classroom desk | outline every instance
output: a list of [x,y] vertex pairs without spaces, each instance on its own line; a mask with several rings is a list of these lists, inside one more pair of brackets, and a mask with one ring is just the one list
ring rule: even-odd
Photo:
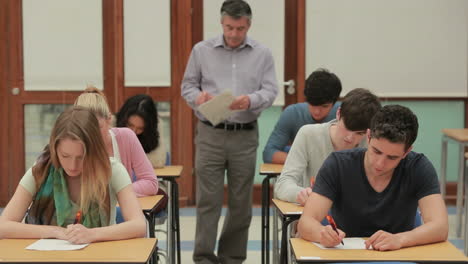
[[155,195],[153,196],[139,197],[138,200],[145,216],[149,224],[149,232],[150,238],[155,238],[155,230],[154,230],[156,214],[157,214],[156,210],[155,210],[163,198],[163,195]]
[[135,239],[92,243],[85,248],[80,250],[68,251],[43,251],[27,250],[24,248],[38,240],[36,239],[0,239],[0,263],[81,263],[127,263],[132,264],[149,262],[151,256],[156,249],[157,239],[153,238],[139,238]]
[[[464,240],[464,254],[468,256],[468,213],[468,176],[465,175],[464,187],[465,189],[465,200],[464,198],[465,203],[465,207],[464,211],[465,213],[464,222],[463,226],[465,227]],[[465,154],[465,159],[467,159],[466,164],[467,168],[468,166],[468,152],[466,153]],[[466,169],[465,172],[466,174]]]
[[418,246],[392,251],[387,251],[383,252],[371,250],[350,250],[328,249],[321,249],[312,243],[299,238],[291,238],[290,241],[297,263],[317,263],[344,262],[357,261],[361,262],[370,261],[404,261],[422,263],[467,263],[468,259],[463,253],[448,241],[426,245]]
[[[178,185],[176,179],[180,177],[184,166],[176,165],[172,165],[170,166],[166,166],[162,168],[154,169],[154,171],[157,177],[168,182],[167,188],[168,196],[168,214],[167,225],[168,237],[167,241],[168,245],[168,263],[181,263],[180,248],[180,235],[179,212],[179,203]],[[175,253],[177,250],[177,262],[173,261],[175,258]]]
[[[288,263],[288,259],[290,260],[292,259],[290,253],[291,252],[289,243],[287,243],[288,239],[291,237],[291,233],[290,224],[294,221],[299,219],[302,214],[304,207],[297,204],[284,201],[276,199],[272,199],[273,203],[278,211],[280,216],[282,220],[282,232],[280,254],[280,263]],[[278,232],[277,227],[278,226],[274,226],[274,232]],[[277,241],[273,243],[278,243]]]
[[461,232],[463,197],[463,192],[465,163],[464,160],[465,147],[468,146],[468,129],[442,129],[443,136],[442,137],[442,149],[441,160],[440,185],[441,189],[442,197],[445,198],[446,185],[447,155],[447,149],[448,141],[452,141],[458,144],[459,148],[458,161],[459,166],[458,167],[457,193],[456,204],[456,220],[455,224],[456,228],[456,236],[459,237],[461,236]]
[[[275,178],[280,175],[284,164],[271,164],[265,163],[260,166],[259,174],[266,176],[262,182],[262,228],[262,237],[261,254],[262,264],[269,263],[269,232],[270,220],[269,216],[270,200],[270,179]],[[273,263],[278,263],[278,245],[277,243],[273,245],[273,255],[274,259]],[[273,222],[274,226],[277,226],[276,210],[275,209],[274,214]],[[277,237],[277,233],[273,233],[274,241],[278,241]]]

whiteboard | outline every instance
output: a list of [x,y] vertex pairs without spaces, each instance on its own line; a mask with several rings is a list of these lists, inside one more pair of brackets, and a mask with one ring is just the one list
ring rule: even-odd
[[368,88],[379,96],[390,97],[466,97],[468,93],[467,79],[468,73],[468,0],[352,0],[315,0],[306,2],[306,76],[318,67],[324,67],[337,74],[343,83],[342,95],[353,88],[360,87]]

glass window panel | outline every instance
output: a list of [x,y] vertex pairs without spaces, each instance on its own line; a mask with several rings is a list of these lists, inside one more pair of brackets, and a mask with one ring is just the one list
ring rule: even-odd
[[25,152],[25,170],[29,169],[33,165],[43,148],[48,144],[51,131],[55,122],[57,117],[70,105],[60,104],[28,104],[24,106]]
[[102,1],[88,0],[23,0],[23,37],[25,90],[39,91],[52,90],[56,91],[83,90],[89,84],[99,87],[103,85],[102,18]]
[[170,40],[170,12],[170,0],[144,0],[134,1],[124,0],[124,56],[125,86],[171,86],[171,62],[170,57],[171,53]]
[[[279,85],[279,93],[273,105],[284,105],[284,89],[282,85],[284,77],[284,35],[285,37],[284,26],[285,22],[284,17],[285,9],[284,4],[285,0],[257,0],[248,2],[252,10],[252,25],[248,32],[248,36],[260,42],[271,50],[274,57],[276,74]],[[204,6],[203,12],[204,22],[204,39],[208,39],[216,36],[222,33],[222,28],[220,24],[220,8],[223,1],[215,0],[203,0]]]
[[161,122],[161,128],[163,136],[162,139],[167,151],[171,154],[171,110],[171,106],[170,102],[155,102],[157,106],[158,114],[159,118]]

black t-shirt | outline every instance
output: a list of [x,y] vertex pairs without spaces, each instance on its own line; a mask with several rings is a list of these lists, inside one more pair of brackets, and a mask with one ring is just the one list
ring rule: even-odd
[[432,194],[441,193],[436,172],[430,161],[422,154],[411,152],[403,159],[395,169],[391,180],[387,187],[381,192],[377,193],[370,184],[365,173],[364,164],[364,156],[366,149],[358,148],[356,149],[334,152],[325,160],[317,176],[313,191],[333,200],[331,212],[339,228],[346,232],[347,237],[369,237],[377,231],[382,230],[392,233],[397,233],[412,230],[414,226],[414,221],[419,199]]

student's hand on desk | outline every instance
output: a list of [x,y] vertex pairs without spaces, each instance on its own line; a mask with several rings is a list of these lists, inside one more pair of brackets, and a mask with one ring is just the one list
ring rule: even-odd
[[302,190],[297,194],[296,201],[302,206],[304,206],[310,194],[312,194],[312,189],[309,187],[306,188]]
[[401,237],[397,234],[393,234],[380,230],[375,233],[368,239],[365,241],[366,249],[370,249],[371,245],[374,250],[382,251],[395,250],[402,248],[402,244]]
[[338,245],[339,245],[346,235],[342,230],[338,229],[337,228],[339,235],[338,235],[331,225],[324,226],[322,226],[324,227],[320,230],[320,244],[326,247],[334,247]]
[[67,229],[59,226],[53,226],[53,237],[57,239],[66,240],[66,233]]
[[71,224],[73,225],[68,225],[66,230],[65,232],[66,238],[64,239],[73,244],[83,244],[90,243],[94,241],[93,238],[94,232],[90,229],[80,224]]

